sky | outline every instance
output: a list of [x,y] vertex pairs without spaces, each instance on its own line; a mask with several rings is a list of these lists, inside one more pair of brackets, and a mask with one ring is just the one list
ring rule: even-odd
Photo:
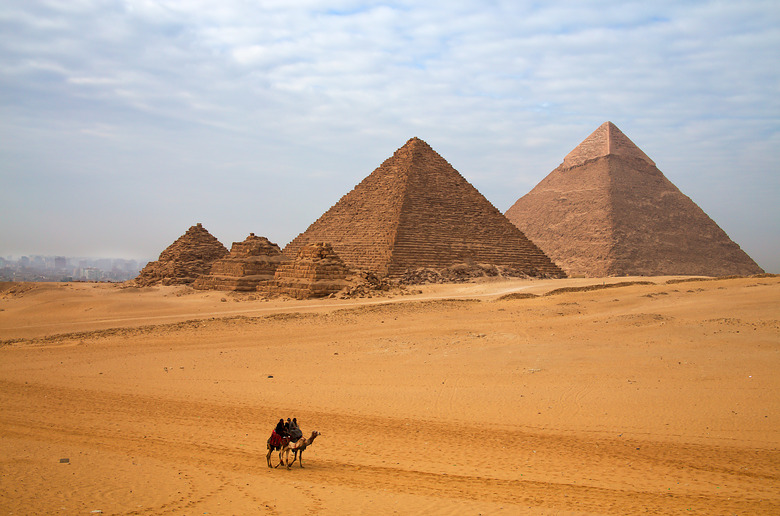
[[198,221],[228,247],[253,232],[285,246],[413,136],[426,141],[502,212],[549,174],[575,146],[606,120],[612,121],[654,161],[667,178],[696,203],[765,270],[780,274],[780,5],[775,1],[455,1],[183,0],[3,0],[0,13],[0,256],[37,254],[152,259]]

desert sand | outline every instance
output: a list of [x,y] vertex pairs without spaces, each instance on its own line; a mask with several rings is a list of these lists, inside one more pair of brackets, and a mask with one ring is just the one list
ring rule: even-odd
[[[0,290],[0,511],[4,514],[358,514],[780,514],[780,277],[765,277],[667,283],[668,277],[548,280],[512,280],[422,287],[413,295],[353,300],[267,301],[251,296],[176,287],[129,288],[104,284],[2,284]],[[266,467],[266,441],[277,420],[296,416],[305,434],[322,432],[303,455],[303,468]],[[546,294],[562,287],[615,286]]]

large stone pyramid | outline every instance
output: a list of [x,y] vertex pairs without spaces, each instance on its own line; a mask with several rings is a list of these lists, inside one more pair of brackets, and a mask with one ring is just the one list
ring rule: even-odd
[[284,254],[293,258],[304,245],[319,242],[331,243],[333,249],[350,269],[371,271],[381,276],[396,276],[421,267],[442,268],[458,263],[483,263],[513,267],[533,276],[562,276],[563,272],[512,224],[444,159],[422,140],[412,138],[301,234],[285,247]]
[[149,262],[139,274],[135,281],[138,286],[147,286],[157,284],[169,285],[182,284],[190,284],[200,275],[208,273],[214,261],[228,254],[228,250],[199,223],[190,228],[172,244],[161,253],[157,261]]
[[689,198],[683,194],[662,174],[653,161],[611,122],[605,122],[565,157],[563,162],[526,195],[522,197],[506,212],[506,216],[569,274],[595,277],[633,275],[703,275],[714,276],[755,274],[763,271],[736,243]]

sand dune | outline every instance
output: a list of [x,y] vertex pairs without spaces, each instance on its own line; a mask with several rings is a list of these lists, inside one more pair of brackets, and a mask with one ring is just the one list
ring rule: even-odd
[[[5,284],[0,287],[0,511],[11,514],[227,514],[780,514],[780,278],[764,277],[667,284],[668,278],[627,278],[485,282],[477,284],[426,286],[416,295],[356,300],[270,301],[216,292],[194,292],[181,287],[131,289],[99,284]],[[265,442],[278,418],[297,416],[306,435],[316,429],[322,433],[303,456],[304,467],[267,469]],[[605,283],[652,282],[603,288]],[[598,289],[559,290],[590,285]]]

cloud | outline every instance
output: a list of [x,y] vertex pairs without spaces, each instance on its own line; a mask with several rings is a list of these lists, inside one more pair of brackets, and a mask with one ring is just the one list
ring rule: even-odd
[[[284,245],[413,135],[424,138],[499,208],[504,210],[554,168],[568,151],[605,120],[612,120],[650,155],[684,192],[709,207],[712,218],[733,221],[732,238],[780,266],[780,249],[765,245],[761,232],[779,236],[780,228],[767,217],[757,230],[749,222],[752,210],[778,215],[775,206],[754,206],[752,184],[778,185],[770,171],[776,155],[780,101],[777,96],[780,13],[771,2],[544,2],[331,2],[323,9],[321,2],[94,1],[6,2],[0,16],[0,177],[7,186],[0,202],[31,196],[45,200],[38,208],[82,228],[93,212],[127,230],[141,224],[155,237],[127,242],[127,250],[154,256],[174,234],[197,220],[213,218],[224,240],[241,240],[250,231],[271,236]],[[0,242],[17,241],[14,250],[25,253],[48,232],[36,215],[21,232],[17,222],[0,222]],[[98,199],[118,183],[130,200],[124,208],[134,216],[107,213]],[[112,239],[117,232],[72,233],[56,245],[88,247],[94,239]],[[721,212],[719,198],[726,191],[740,208]],[[25,202],[14,202],[14,213],[25,215]],[[86,179],[78,187],[67,184],[69,176]]]

